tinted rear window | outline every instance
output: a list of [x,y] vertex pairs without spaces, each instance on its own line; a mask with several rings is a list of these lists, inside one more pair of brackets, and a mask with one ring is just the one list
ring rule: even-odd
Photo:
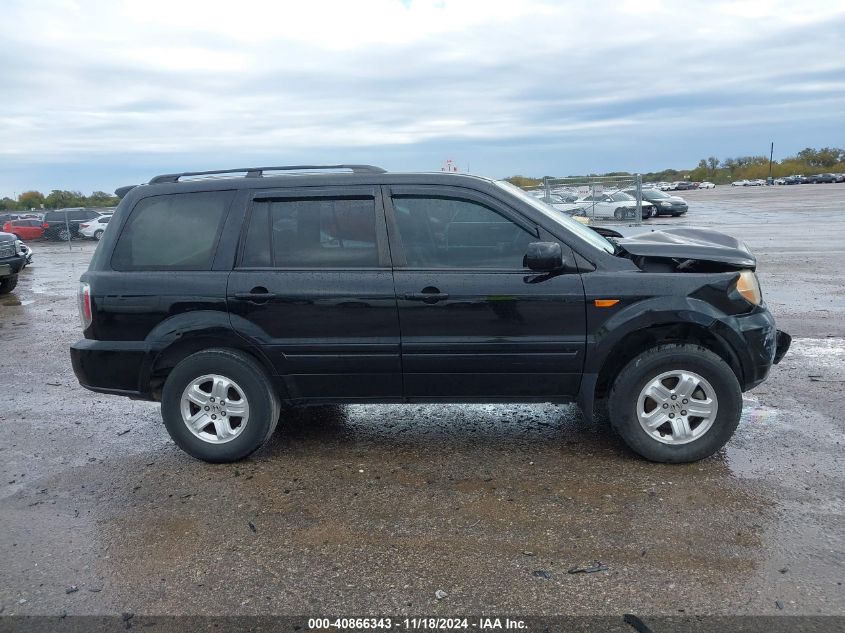
[[233,191],[174,194],[149,197],[138,202],[123,228],[112,257],[112,267],[117,270],[210,270],[221,228],[234,193]]

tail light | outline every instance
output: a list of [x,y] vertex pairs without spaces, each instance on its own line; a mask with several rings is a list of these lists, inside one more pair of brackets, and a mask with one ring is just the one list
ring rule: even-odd
[[42,228],[46,230],[47,229],[48,229],[50,225],[48,223],[44,222],[43,224],[42,222]]
[[82,323],[83,330],[87,329],[92,324],[92,306],[89,283],[80,283],[78,291],[78,298],[80,318]]
[[80,224],[79,227],[81,229],[88,228],[89,224]]

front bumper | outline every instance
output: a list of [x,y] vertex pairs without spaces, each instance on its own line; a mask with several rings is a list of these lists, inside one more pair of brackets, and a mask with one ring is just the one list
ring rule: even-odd
[[127,396],[139,399],[152,399],[148,386],[148,377],[151,357],[154,352],[147,343],[130,341],[101,341],[82,339],[73,344],[70,349],[71,360],[74,372],[80,384],[84,387],[95,392]]
[[0,259],[0,277],[19,273],[26,263],[26,259],[25,255],[16,255],[12,257],[7,257]]
[[741,345],[733,347],[740,359],[743,370],[744,377],[743,392],[751,389],[763,382],[767,378],[772,366],[780,362],[787,352],[791,343],[791,336],[777,329],[772,315],[764,306],[746,315],[734,317],[733,330],[742,337]]
[[786,354],[791,344],[792,338],[790,335],[780,330],[776,330],[776,352],[773,360],[773,364],[778,364]]

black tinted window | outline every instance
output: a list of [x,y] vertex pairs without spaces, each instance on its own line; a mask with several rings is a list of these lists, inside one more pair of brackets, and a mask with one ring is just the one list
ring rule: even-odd
[[439,268],[491,268],[520,269],[529,243],[537,241],[536,237],[509,219],[484,205],[461,199],[440,197],[394,196],[393,203],[397,222],[408,265],[412,267]]
[[323,198],[257,202],[253,207],[241,262],[241,266],[307,267],[378,267],[378,254],[375,225],[375,206],[373,197],[357,198]]
[[144,269],[210,270],[219,232],[232,197],[233,192],[201,192],[148,197],[137,203],[121,233],[112,258],[113,267],[119,270]]

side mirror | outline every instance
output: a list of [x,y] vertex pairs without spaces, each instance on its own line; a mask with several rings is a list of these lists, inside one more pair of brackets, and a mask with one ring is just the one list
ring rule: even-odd
[[528,245],[527,252],[524,257],[523,266],[533,271],[546,272],[551,272],[563,269],[564,265],[561,245],[556,242],[533,242]]

